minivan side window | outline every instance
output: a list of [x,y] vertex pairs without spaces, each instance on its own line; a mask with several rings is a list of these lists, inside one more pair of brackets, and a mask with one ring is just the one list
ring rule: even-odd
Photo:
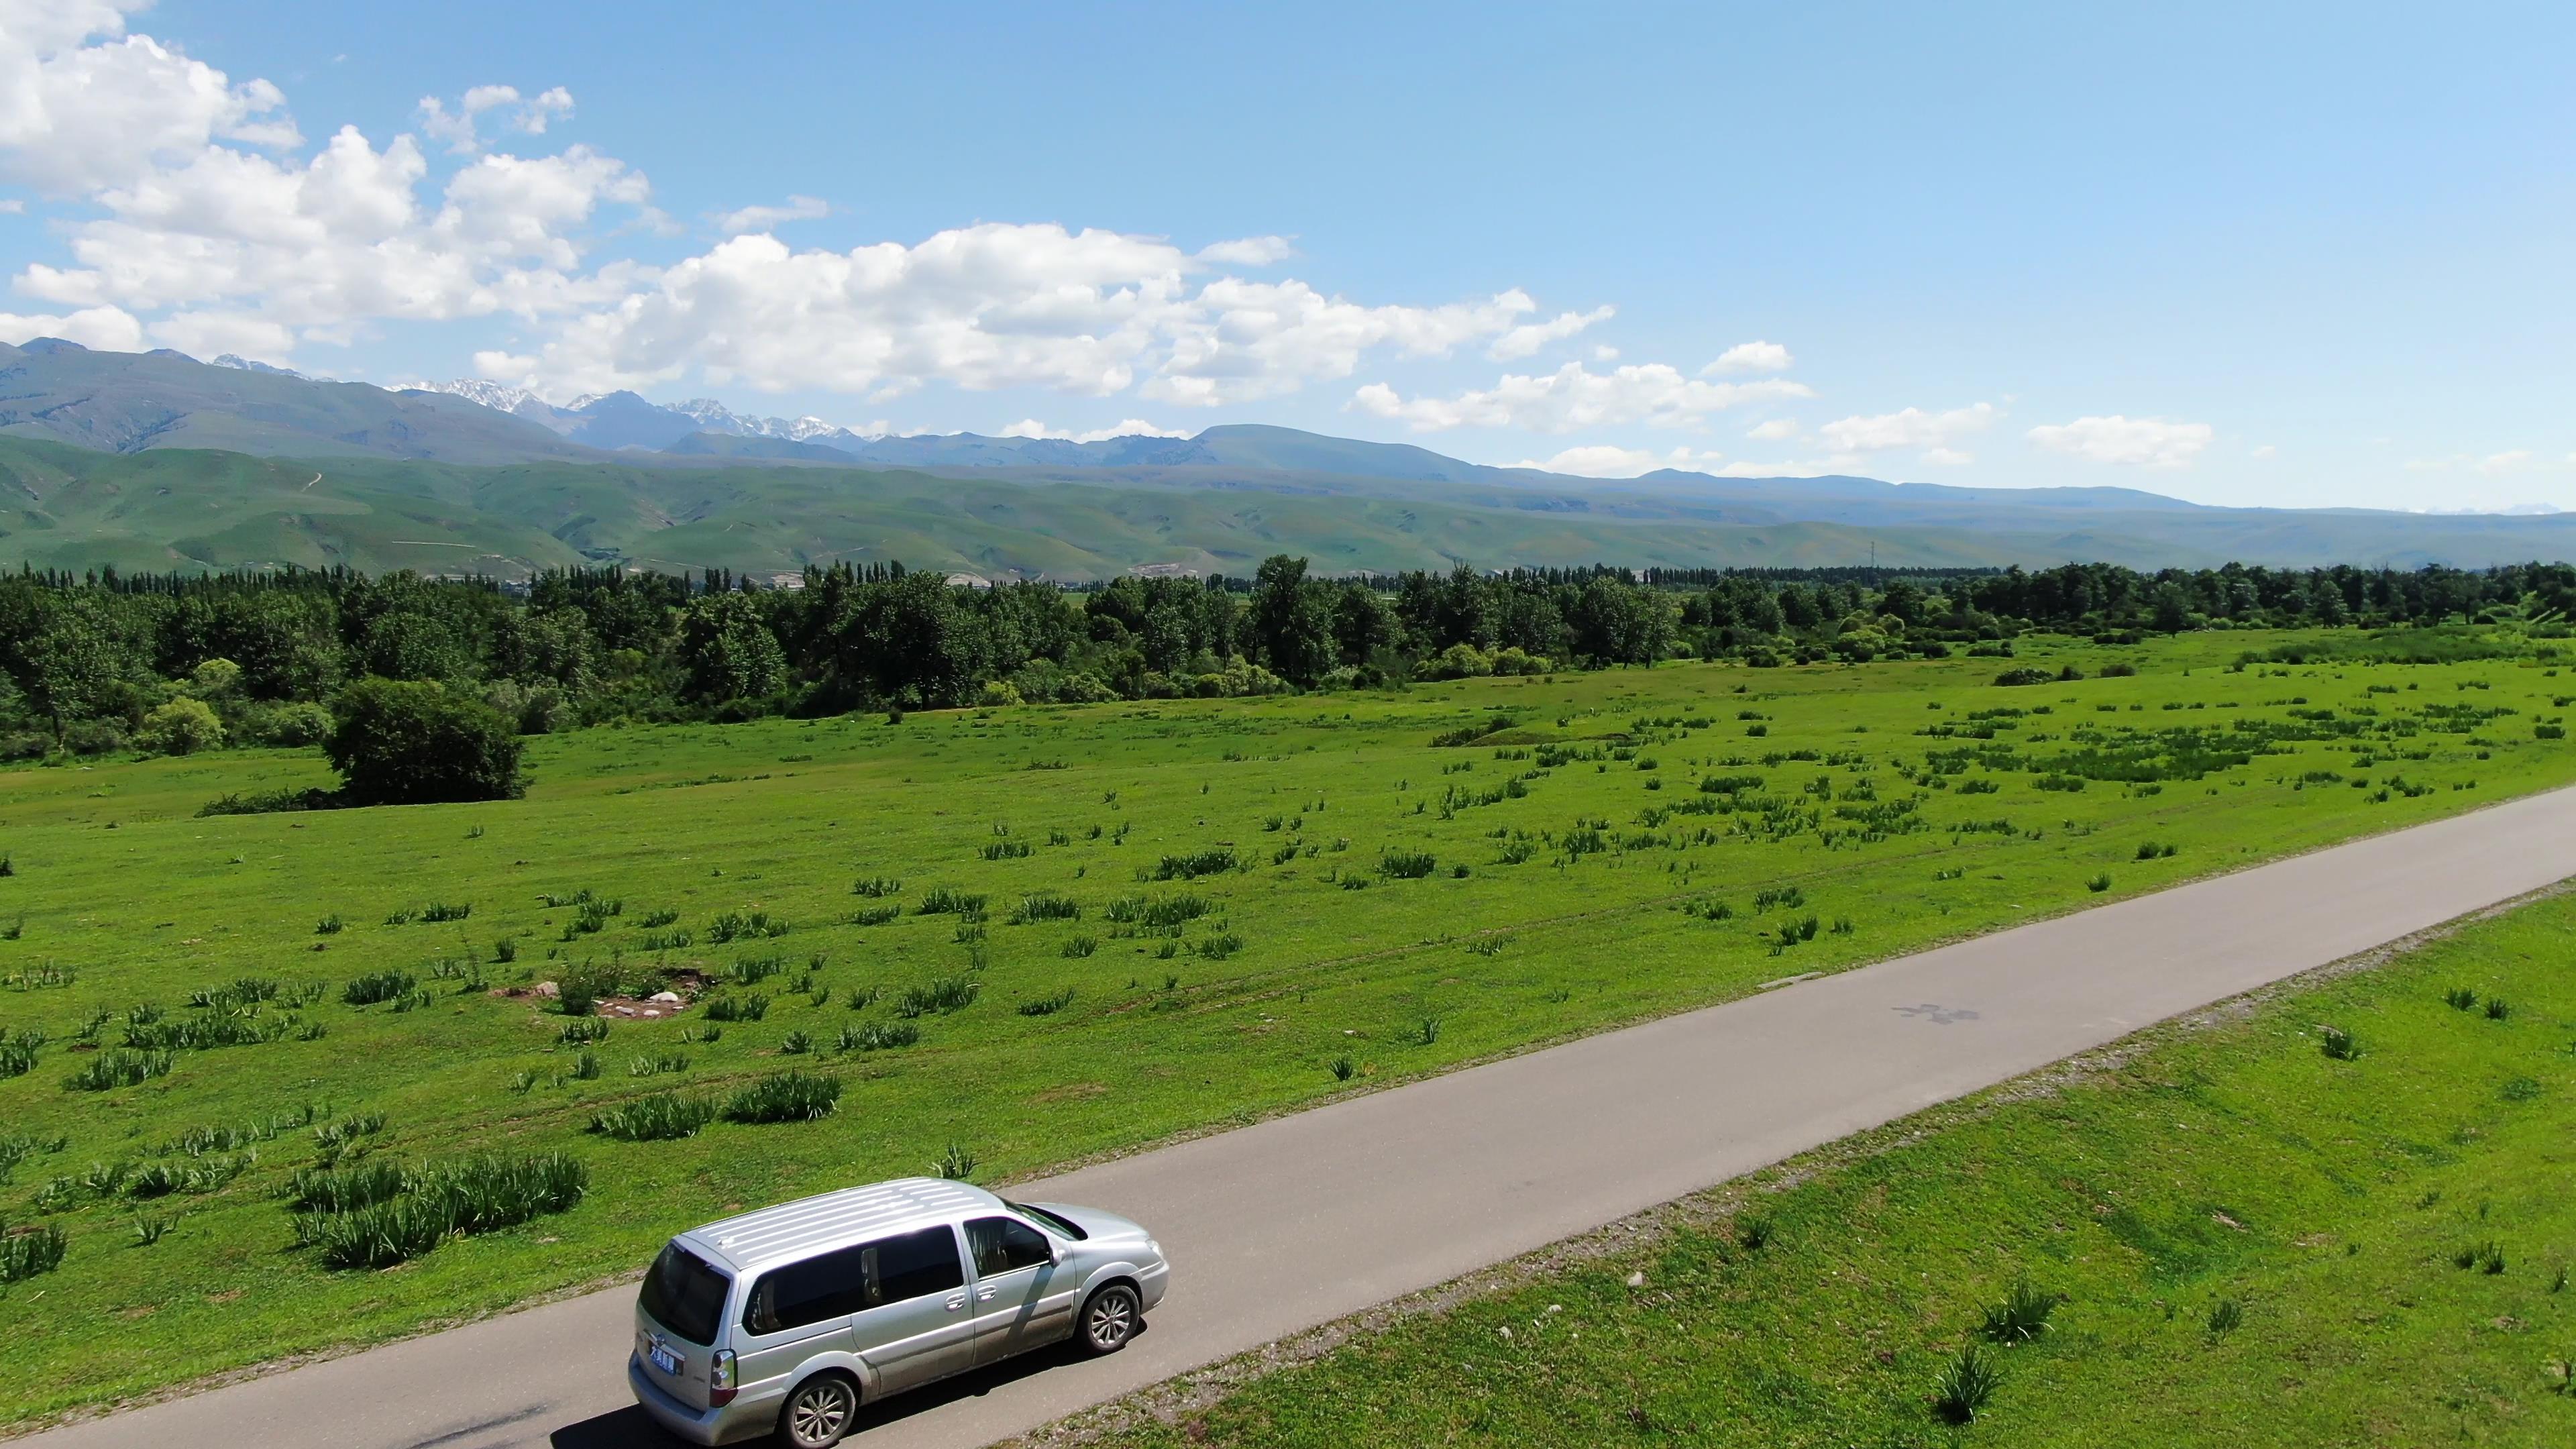
[[988,1217],[968,1221],[966,1228],[979,1277],[988,1277],[1051,1261],[1052,1250],[1045,1236],[1023,1222],[1007,1217]]
[[943,1225],[828,1253],[766,1273],[755,1284],[745,1306],[743,1325],[755,1334],[775,1333],[963,1286],[963,1272],[952,1229]]
[[874,1307],[960,1288],[965,1281],[953,1229],[945,1224],[878,1241],[863,1248],[866,1282],[866,1307]]
[[745,1304],[743,1326],[757,1335],[782,1332],[832,1318],[849,1316],[864,1306],[863,1246],[828,1253],[763,1274],[755,1283]]

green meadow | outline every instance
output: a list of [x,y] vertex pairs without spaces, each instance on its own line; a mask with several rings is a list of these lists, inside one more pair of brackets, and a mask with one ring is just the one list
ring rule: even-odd
[[[1780,977],[1838,969],[2576,780],[2562,723],[2576,679],[2519,635],[2446,633],[2451,663],[2374,663],[2349,631],[2306,663],[2230,666],[2240,653],[2331,637],[2235,631],[2122,647],[2020,639],[2016,658],[1763,668],[1697,663],[1339,694],[600,729],[530,741],[528,798],[504,803],[198,817],[218,796],[332,784],[317,753],[253,751],[0,772],[0,1220],[0,1314],[23,1366],[0,1403],[19,1422],[292,1353],[388,1338],[634,1271],[666,1233],[747,1205],[936,1166],[992,1183],[1737,995]],[[669,1019],[608,1021],[566,1006],[671,990],[689,1003]],[[1945,1324],[1926,1321],[1894,1349],[1908,1393]],[[2358,1081],[2409,1060],[2394,1040],[2358,1061]],[[2344,1169],[2379,1172],[2375,1138]],[[2250,1306],[2242,1344],[2275,1330]]]
[[[2057,1069],[1783,1166],[1777,1191],[1742,1187],[1693,1203],[1648,1241],[1407,1321],[1197,1407],[1096,1441],[1118,1446],[1407,1444],[1814,1446],[2286,1446],[2563,1445],[2576,1441],[2576,1294],[2568,1287],[2576,1252],[2576,978],[2576,897],[2560,895],[2462,930],[2383,966],[2156,1031],[2075,1073]],[[1962,1356],[1982,1369],[1984,1395],[1961,1383]]]

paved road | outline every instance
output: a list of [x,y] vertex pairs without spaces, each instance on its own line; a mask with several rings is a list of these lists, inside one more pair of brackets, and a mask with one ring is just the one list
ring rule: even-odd
[[[1052,1358],[895,1402],[860,1439],[870,1446],[979,1446],[1183,1371],[1583,1231],[2115,1039],[2159,1021],[2576,874],[2576,789],[2563,791],[1971,941],[1087,1169],[1023,1189],[1026,1195],[1106,1206],[1152,1224],[1176,1263],[1172,1296],[1126,1353],[1093,1363]],[[628,1404],[622,1373],[632,1293],[621,1290],[576,1299],[39,1436],[42,1449],[258,1444],[263,1449],[573,1449],[666,1443]]]

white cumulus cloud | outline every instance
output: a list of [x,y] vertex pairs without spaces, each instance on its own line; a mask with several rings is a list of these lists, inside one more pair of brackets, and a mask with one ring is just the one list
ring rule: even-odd
[[2028,430],[2027,438],[2045,448],[2095,462],[2156,468],[2184,468],[2215,439],[2215,430],[2210,424],[2172,421],[2161,417],[2131,418],[2118,414],[2081,417],[2067,424],[2038,426]]
[[98,307],[62,314],[20,314],[0,312],[0,342],[17,344],[41,337],[56,337],[98,350],[137,351],[144,345],[141,324],[129,314],[114,307]]
[[1004,429],[1000,436],[1016,438],[1057,439],[1079,443],[1090,443],[1131,436],[1182,438],[1192,436],[1187,430],[1163,428],[1143,419],[1130,418],[1108,427],[1079,432],[1071,432],[1051,428],[1037,419],[1025,419]]
[[822,218],[830,214],[830,205],[821,199],[803,195],[791,195],[784,206],[752,205],[724,214],[717,219],[720,230],[729,236],[752,232],[767,232],[781,223]]
[[1761,340],[1733,345],[1703,369],[1702,375],[1772,373],[1787,371],[1795,361],[1786,345]]
[[1278,236],[1260,236],[1219,241],[1202,248],[1196,253],[1196,259],[1211,266],[1237,266],[1257,268],[1273,265],[1296,255],[1291,240]]
[[524,135],[543,135],[553,119],[571,115],[574,102],[568,90],[559,85],[528,98],[509,85],[481,85],[467,89],[452,112],[439,97],[424,97],[416,104],[424,132],[456,153],[469,154],[481,151],[480,123],[486,112],[506,110],[505,124]]
[[1488,350],[1488,356],[1496,360],[1512,360],[1532,355],[1551,343],[1575,336],[1591,326],[1615,315],[1615,307],[1603,305],[1587,313],[1567,312],[1545,322],[1525,324],[1513,328],[1495,340]]
[[264,79],[235,84],[224,74],[150,37],[126,32],[126,12],[141,8],[141,0],[0,0],[0,177],[58,195],[78,195],[128,180],[155,163],[184,158],[221,139],[259,147],[293,146],[299,139],[278,88]]
[[1962,436],[1986,429],[1999,414],[1990,404],[1980,402],[1968,407],[1935,412],[1913,407],[1886,414],[1847,417],[1823,424],[1817,430],[1818,436],[1833,454],[1846,457],[1904,448],[1926,449],[1925,461],[1952,466],[1972,460],[1952,445]]
[[1783,418],[1773,418],[1760,423],[1747,431],[1745,435],[1748,439],[1759,441],[1780,441],[1796,437],[1800,431],[1798,423],[1791,419]]
[[1493,388],[1467,391],[1452,397],[1404,397],[1385,383],[1371,383],[1357,390],[1352,405],[1374,416],[1402,421],[1416,431],[1437,431],[1462,427],[1515,428],[1562,433],[1584,427],[1629,424],[1674,428],[1695,426],[1712,413],[1748,403],[1813,396],[1804,384],[1779,378],[1743,383],[1716,383],[1689,378],[1667,364],[1629,365],[1599,373],[1571,362],[1553,374],[1504,376]]
[[1661,469],[1677,469],[1707,472],[1716,469],[1724,459],[1723,453],[1677,447],[1661,454],[1649,449],[1604,445],[1588,445],[1565,449],[1544,460],[1523,460],[1514,464],[1504,465],[1586,477],[1611,478],[1630,478]]

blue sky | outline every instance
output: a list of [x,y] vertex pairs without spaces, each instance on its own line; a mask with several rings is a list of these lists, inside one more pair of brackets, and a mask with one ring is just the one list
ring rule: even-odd
[[561,398],[610,386],[899,432],[1269,422],[1608,475],[1659,465],[2001,485],[2122,484],[2221,503],[2459,507],[2576,502],[2576,306],[2566,237],[2576,233],[2576,14],[2563,6],[2149,6],[661,6],[0,0],[0,90],[36,100],[0,110],[0,334],[255,355],[324,374],[386,382],[482,375]]

